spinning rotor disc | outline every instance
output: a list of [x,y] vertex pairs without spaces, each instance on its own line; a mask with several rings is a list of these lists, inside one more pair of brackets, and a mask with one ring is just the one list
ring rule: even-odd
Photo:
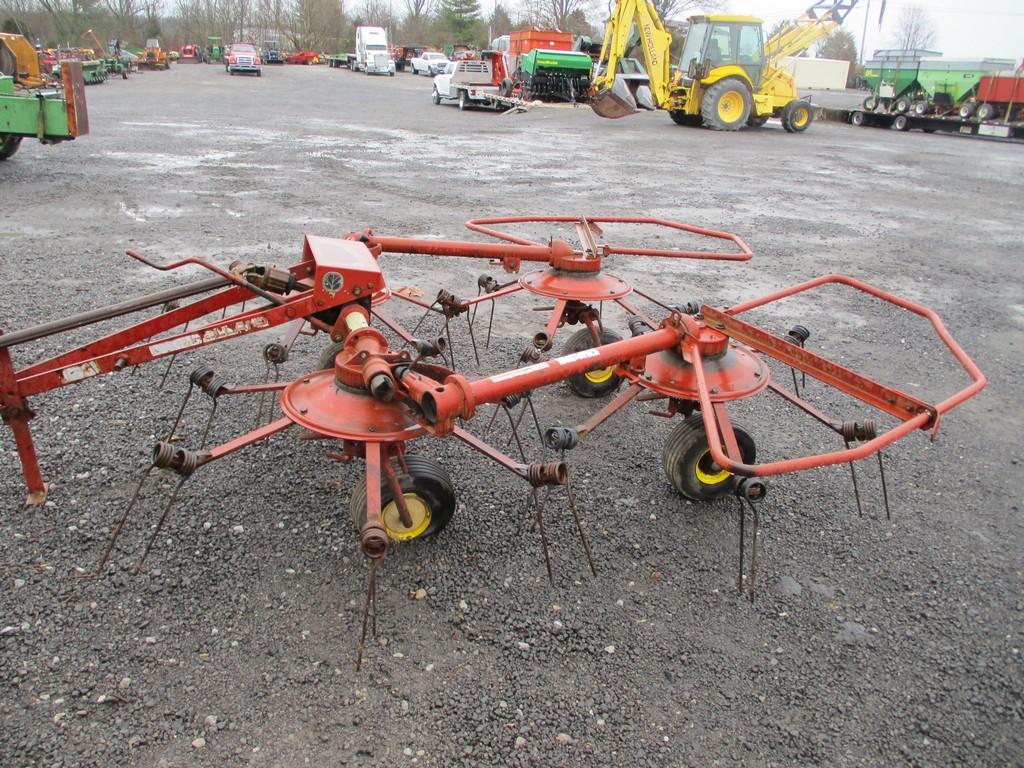
[[369,392],[346,388],[335,381],[333,370],[327,369],[293,381],[282,392],[280,400],[283,411],[295,423],[323,436],[360,442],[395,442],[408,440],[422,435],[424,431],[405,405],[397,401],[385,402],[373,398]]
[[[771,371],[761,358],[742,347],[730,345],[723,355],[701,358],[712,402],[724,402],[741,399],[754,395],[768,385]],[[698,389],[693,367],[674,349],[647,356],[644,375],[638,380],[642,385],[655,392],[672,398],[695,401],[699,399]]]
[[550,268],[531,272],[522,276],[519,281],[520,285],[529,292],[550,298],[581,301],[585,302],[613,300],[621,298],[632,292],[632,287],[622,279],[606,273],[583,272],[575,273]]

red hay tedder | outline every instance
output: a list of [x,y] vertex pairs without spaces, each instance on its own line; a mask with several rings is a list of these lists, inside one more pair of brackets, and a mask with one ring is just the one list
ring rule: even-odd
[[[279,326],[305,324],[331,338],[324,367],[288,381],[232,386],[211,368],[198,367],[190,373],[188,393],[166,438],[154,445],[152,462],[116,525],[97,572],[101,573],[152,469],[175,472],[180,478],[140,560],[140,567],[186,478],[209,463],[297,425],[303,437],[331,441],[327,457],[339,461],[363,460],[367,476],[352,500],[362,550],[371,563],[366,613],[374,602],[376,571],[391,544],[441,531],[455,510],[454,484],[438,463],[422,453],[406,453],[409,441],[454,437],[521,478],[530,486],[547,561],[538,487],[562,485],[576,517],[565,451],[632,400],[668,400],[667,412],[685,417],[665,443],[665,470],[677,491],[696,500],[714,499],[734,491],[740,500],[741,541],[744,504],[752,511],[756,547],[758,502],[766,493],[765,477],[854,461],[875,454],[918,429],[938,430],[941,416],[983,389],[986,379],[931,309],[849,277],[829,274],[728,308],[692,304],[671,308],[602,269],[609,255],[743,261],[752,251],[736,235],[658,219],[614,217],[517,217],[470,221],[470,229],[497,239],[491,242],[416,239],[355,232],[341,239],[306,236],[301,258],[290,267],[236,262],[228,270],[194,257],[160,266],[129,250],[133,258],[163,272],[193,265],[212,273],[209,277],[132,300],[0,336],[0,413],[13,432],[31,505],[44,502],[47,491],[32,442],[29,399],[53,389]],[[739,319],[747,312],[827,284],[843,285],[925,318],[972,382],[935,404],[877,382],[805,348],[808,332],[799,325],[783,338]],[[554,300],[551,316],[524,353],[520,367],[474,378],[430,359],[442,358],[452,339],[420,340],[386,313],[385,302],[400,298],[450,319],[465,314],[470,328],[478,306],[522,291]],[[608,395],[623,382],[628,386],[576,430],[556,426],[542,434],[548,447],[561,451],[561,461],[531,463],[508,456],[466,428],[486,404],[508,409],[529,398],[530,391],[567,379],[582,396]],[[727,406],[768,389],[838,433],[845,448],[757,464],[752,437],[732,422]],[[498,260],[511,273],[530,263],[538,267],[505,284],[481,277],[478,296],[464,301],[443,290],[431,304],[389,291],[379,262],[384,252]],[[195,389],[214,399],[226,396],[276,393],[282,415],[216,447],[183,448],[170,440]],[[162,312],[48,359],[16,366],[12,357],[24,344],[154,308]],[[639,248],[604,243],[601,223],[651,225],[728,244],[720,251]],[[795,371],[814,378],[888,417],[895,425],[879,430],[873,420],[844,421],[832,418],[800,396]],[[574,226],[578,249],[560,238],[538,243],[494,228],[515,223]],[[620,339],[604,329],[598,302],[614,302],[630,315],[631,338]],[[581,325],[564,355],[546,357],[559,326]],[[794,390],[773,380],[767,359],[792,368]],[[268,344],[263,351],[268,364],[286,361],[291,342]],[[629,302],[631,293],[651,301],[663,315],[649,318]],[[394,350],[376,322],[405,342]],[[748,585],[753,591],[755,548]],[[744,586],[741,542],[739,588]]]

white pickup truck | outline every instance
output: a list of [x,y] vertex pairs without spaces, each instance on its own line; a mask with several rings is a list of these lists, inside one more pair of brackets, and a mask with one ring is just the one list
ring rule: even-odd
[[499,86],[493,83],[493,70],[491,61],[470,59],[453,62],[445,72],[434,77],[432,99],[434,104],[440,104],[444,100],[456,100],[462,111],[470,106],[498,106]]

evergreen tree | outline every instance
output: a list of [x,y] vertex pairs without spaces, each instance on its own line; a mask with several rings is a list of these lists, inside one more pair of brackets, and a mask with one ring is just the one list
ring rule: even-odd
[[478,34],[480,17],[480,5],[478,0],[440,0],[438,7],[438,14],[442,23],[453,35],[455,42],[463,42],[468,39],[472,39]]

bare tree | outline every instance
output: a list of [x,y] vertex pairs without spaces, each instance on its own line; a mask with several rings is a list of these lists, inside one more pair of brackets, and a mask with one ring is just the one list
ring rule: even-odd
[[654,7],[663,21],[683,19],[694,11],[712,11],[720,9],[726,5],[726,0],[652,0]]
[[903,8],[898,18],[896,34],[898,46],[901,50],[927,49],[935,43],[936,32],[930,16],[923,8],[916,6]]

